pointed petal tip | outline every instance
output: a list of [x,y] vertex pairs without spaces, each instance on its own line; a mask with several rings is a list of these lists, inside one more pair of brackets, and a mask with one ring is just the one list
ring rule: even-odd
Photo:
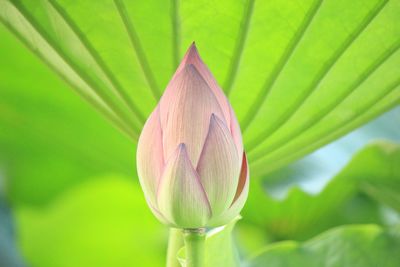
[[[207,83],[204,79],[199,71],[194,64],[190,63],[186,63],[188,64],[185,64],[180,74],[177,74],[182,76],[180,77],[190,77],[191,79],[196,77],[201,79],[204,83],[205,86],[209,87]],[[211,91],[211,88],[210,89]]]
[[174,152],[171,156],[172,157],[177,157],[175,158],[184,157],[188,157],[187,153],[187,149],[185,143],[179,143]]
[[195,69],[210,88],[215,96],[224,114],[224,117],[228,124],[230,123],[230,115],[229,104],[228,100],[224,94],[223,90],[220,88],[216,80],[206,65],[203,61],[200,55],[194,42],[188,49],[183,59],[176,72],[176,75],[184,69],[187,65],[193,65]]
[[210,129],[215,127],[216,126],[226,125],[224,126],[227,127],[225,122],[214,113],[212,113],[210,117],[210,125],[209,127]]
[[183,65],[191,64],[195,64],[202,63],[198,50],[194,41],[193,41],[191,45],[189,47],[184,57],[183,62],[182,60]]
[[206,192],[214,213],[219,214],[230,207],[236,193],[241,165],[240,164],[240,160],[236,152],[236,148],[232,137],[226,124],[218,115],[211,113],[208,133],[203,146],[199,161],[196,168]]
[[198,72],[195,65],[192,63],[188,63],[184,66],[183,70],[186,71],[195,72],[199,73]]
[[177,152],[175,152],[179,155],[177,156],[181,156],[184,157],[189,160],[189,156],[186,144],[185,143],[181,143],[178,145]]
[[215,126],[219,124],[219,118],[214,114],[216,113],[212,113],[210,117],[209,133],[211,129],[215,128]]
[[212,113],[210,119],[210,124],[211,122],[214,123],[216,119],[216,117],[215,113]]
[[186,147],[184,143],[180,143],[178,146],[178,148],[180,152],[187,149],[186,148]]
[[170,157],[165,166],[162,178],[159,183],[157,195],[157,205],[158,209],[166,221],[170,222],[173,226],[181,228],[195,228],[204,227],[207,221],[212,215],[211,207],[206,194],[197,173],[188,157],[184,143],[180,143],[177,147],[175,153]]
[[189,47],[187,51],[190,52],[194,52],[198,53],[197,47],[195,41],[193,41]]
[[196,45],[195,41],[193,41],[187,51],[187,53],[189,57],[193,57],[200,58],[199,52]]

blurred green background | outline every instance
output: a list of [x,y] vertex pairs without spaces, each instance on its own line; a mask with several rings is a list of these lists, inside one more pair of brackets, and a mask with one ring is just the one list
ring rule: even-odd
[[[400,1],[181,1],[12,1],[0,0],[0,115],[0,266],[68,267],[91,266],[163,266],[165,262],[168,230],[156,220],[148,209],[137,180],[135,161],[136,139],[144,120],[153,108],[188,45],[195,40],[204,59],[229,97],[241,124],[246,149],[249,154],[251,181],[249,199],[233,232],[234,256],[213,255],[207,266],[223,266],[214,262],[226,262],[223,257],[235,257],[248,266],[400,266],[400,110],[398,106],[400,99]],[[211,239],[209,249],[228,246],[230,229],[215,240]]]

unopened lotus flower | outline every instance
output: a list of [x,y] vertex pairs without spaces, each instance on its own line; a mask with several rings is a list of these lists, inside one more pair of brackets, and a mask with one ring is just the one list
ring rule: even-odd
[[148,119],[144,127],[139,140],[137,152],[137,166],[140,182],[149,206],[157,218],[164,223],[173,227],[184,228],[198,228],[224,225],[237,216],[244,205],[248,194],[249,176],[246,156],[243,150],[242,138],[238,122],[231,106],[214,78],[199,56],[196,47],[192,44],[165,91],[159,103]]

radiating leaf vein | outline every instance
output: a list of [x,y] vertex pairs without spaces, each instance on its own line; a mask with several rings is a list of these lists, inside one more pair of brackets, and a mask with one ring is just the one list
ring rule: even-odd
[[281,57],[278,63],[273,70],[265,82],[262,89],[241,123],[241,126],[243,133],[246,132],[250,124],[259,111],[261,107],[266,101],[270,92],[278,78],[287,64],[293,53],[298,45],[301,41],[313,19],[317,13],[323,1],[324,0],[316,0],[311,7],[305,16],[301,24],[289,43]]
[[153,74],[140,41],[139,37],[130,18],[127,10],[122,0],[113,0],[116,6],[119,14],[122,20],[130,40],[134,51],[137,57],[140,66],[147,82],[153,95],[154,99],[158,101],[160,95],[160,91]]
[[[311,94],[317,89],[321,82],[323,80],[345,52],[358,37],[368,26],[373,20],[380,12],[389,0],[385,0],[378,3],[376,7],[371,10],[362,21],[358,27],[349,35],[323,66],[319,72],[318,72],[313,81],[308,88],[305,88],[302,92],[300,96],[292,107],[288,107],[285,111],[284,115],[274,123],[272,127],[268,128],[255,137],[254,139],[249,141],[247,145],[247,150],[250,151],[257,147],[261,143],[278,130],[285,125],[296,112],[306,101]],[[297,135],[300,131],[294,131],[292,135],[280,143],[280,145],[289,141],[293,137]],[[270,150],[271,148],[267,149]]]

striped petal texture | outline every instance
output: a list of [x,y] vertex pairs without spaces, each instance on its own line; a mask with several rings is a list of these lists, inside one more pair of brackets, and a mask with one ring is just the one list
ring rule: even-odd
[[209,70],[201,59],[194,43],[187,52],[168,85],[158,105],[148,119],[140,135],[137,152],[137,168],[141,185],[147,201],[153,213],[160,221],[173,227],[184,228],[196,228],[220,226],[228,223],[239,214],[247,198],[249,183],[249,173],[246,156],[244,152],[240,128],[232,108],[226,97]]

